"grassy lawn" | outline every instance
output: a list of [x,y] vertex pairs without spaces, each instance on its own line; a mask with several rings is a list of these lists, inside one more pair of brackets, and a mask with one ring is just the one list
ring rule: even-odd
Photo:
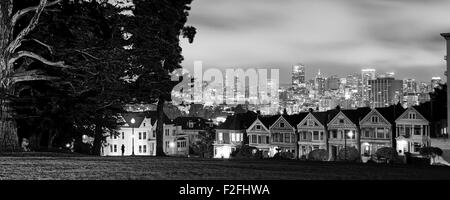
[[43,156],[30,155],[20,156],[14,156],[2,155],[0,159],[0,179],[36,179],[40,180],[55,179],[91,179],[96,180],[100,179],[125,180],[131,179],[160,180],[171,179],[182,180],[215,179],[226,180],[240,179],[247,180],[268,180],[289,179],[300,180],[357,179],[450,179],[450,167],[415,166],[403,165],[350,164],[346,163],[335,163],[327,162],[323,163],[292,161],[258,160],[209,160],[194,158],[165,158],[143,157],[100,157],[51,155]]

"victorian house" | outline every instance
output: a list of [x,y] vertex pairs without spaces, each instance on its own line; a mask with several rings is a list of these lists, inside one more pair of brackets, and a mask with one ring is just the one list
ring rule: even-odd
[[250,125],[254,122],[257,117],[257,114],[252,112],[248,112],[246,113],[237,114],[232,116],[228,116],[226,120],[220,125],[216,129],[216,136],[214,144],[213,143],[214,149],[214,158],[230,158],[231,153],[235,151],[237,147],[243,144],[245,136],[247,135],[247,130]]
[[379,148],[386,147],[392,147],[392,125],[390,121],[383,116],[380,112],[378,108],[375,108],[368,114],[359,122],[361,131],[360,141],[361,145],[361,154],[368,156],[374,155]]
[[330,119],[331,119],[327,125],[329,132],[329,139],[328,141],[330,157],[332,159],[336,159],[340,150],[346,147],[354,147],[360,151],[361,144],[360,143],[360,128],[359,123],[362,118],[361,116],[365,116],[372,110],[369,108],[359,108],[355,110],[333,110],[329,111]]
[[402,155],[406,152],[417,155],[419,154],[420,148],[430,146],[431,141],[430,136],[430,124],[429,117],[426,110],[418,106],[414,106],[407,109],[396,121],[396,148],[399,154]]
[[299,116],[295,115],[290,116],[286,115],[276,115],[277,120],[272,124],[269,128],[271,135],[272,141],[272,146],[279,152],[288,152],[292,153],[296,158],[297,154],[297,147],[296,126],[295,121],[297,121]]
[[278,117],[274,116],[268,116],[266,117],[262,116],[258,116],[256,120],[253,123],[247,130],[247,132],[249,140],[249,145],[256,148],[261,151],[262,151],[263,155],[265,158],[274,156],[276,152],[276,150],[271,144],[271,133],[269,129],[272,124],[276,121]]
[[298,138],[299,153],[299,157],[303,156],[307,157],[310,152],[317,149],[323,149],[328,150],[328,132],[327,128],[328,114],[327,112],[309,112],[299,124],[298,122],[297,128],[299,139]]

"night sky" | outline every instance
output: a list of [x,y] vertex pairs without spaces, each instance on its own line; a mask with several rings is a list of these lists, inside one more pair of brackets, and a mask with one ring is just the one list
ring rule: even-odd
[[327,76],[334,75],[342,76],[359,71],[363,68],[375,68],[379,72],[395,72],[398,79],[413,78],[423,81],[429,81],[433,75],[444,77],[445,65],[445,41],[439,34],[443,32],[450,32],[450,0],[281,0],[194,0],[188,23],[199,30],[193,45],[183,40],[184,67],[192,70],[194,60],[202,60],[204,68],[233,68],[237,67],[272,68],[280,68],[280,83],[289,83],[292,64],[302,63],[307,66],[307,79],[312,79],[319,69]]

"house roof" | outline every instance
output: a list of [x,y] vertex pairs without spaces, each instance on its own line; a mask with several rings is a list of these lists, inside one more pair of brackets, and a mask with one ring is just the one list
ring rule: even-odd
[[306,112],[301,112],[303,113],[300,113],[292,115],[283,115],[283,116],[288,122],[292,127],[297,127],[297,125],[310,113]]
[[353,123],[358,125],[361,119],[362,119],[368,114],[372,111],[371,110],[369,107],[362,107],[364,108],[359,108],[351,110],[342,110],[342,111]]
[[389,123],[394,124],[396,119],[400,117],[405,111],[405,109],[399,104],[395,105],[392,105],[388,107],[376,108],[375,108],[385,119],[389,121]]
[[423,104],[418,106],[413,106],[413,108],[417,110],[424,118],[430,122],[432,122],[433,121],[430,107],[429,107],[426,105]]
[[[151,122],[152,126],[153,125],[156,123],[157,119],[158,116],[156,111],[150,111],[146,112],[131,112],[123,113],[121,114],[122,118],[126,124],[123,125],[123,127],[128,128],[139,128],[144,120],[146,118],[150,118]],[[165,124],[171,124],[173,123],[164,113],[164,120],[163,120]],[[133,117],[135,121],[134,125],[132,122],[131,124],[131,119],[133,119]]]
[[251,126],[254,121],[256,120],[257,116],[257,114],[253,112],[249,111],[245,113],[241,113],[230,116],[228,116],[225,122],[220,125],[219,125],[217,129],[234,130],[241,130],[246,129],[250,126]]
[[[180,126],[185,130],[203,130],[207,128],[208,126],[207,122],[211,122],[210,121],[200,117],[179,117],[173,120],[173,121],[175,125]],[[194,122],[193,127],[189,127],[189,122]]]
[[329,113],[327,112],[313,112],[311,113],[322,125],[327,126],[329,119]]
[[272,116],[258,116],[258,118],[263,124],[268,130],[269,128],[272,124],[276,122],[276,121],[279,117],[281,115],[276,115]]

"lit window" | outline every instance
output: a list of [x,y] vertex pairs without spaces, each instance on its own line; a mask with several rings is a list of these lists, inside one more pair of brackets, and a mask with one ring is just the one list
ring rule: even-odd
[[218,139],[219,141],[223,141],[223,134],[224,133],[220,132],[218,134]]

